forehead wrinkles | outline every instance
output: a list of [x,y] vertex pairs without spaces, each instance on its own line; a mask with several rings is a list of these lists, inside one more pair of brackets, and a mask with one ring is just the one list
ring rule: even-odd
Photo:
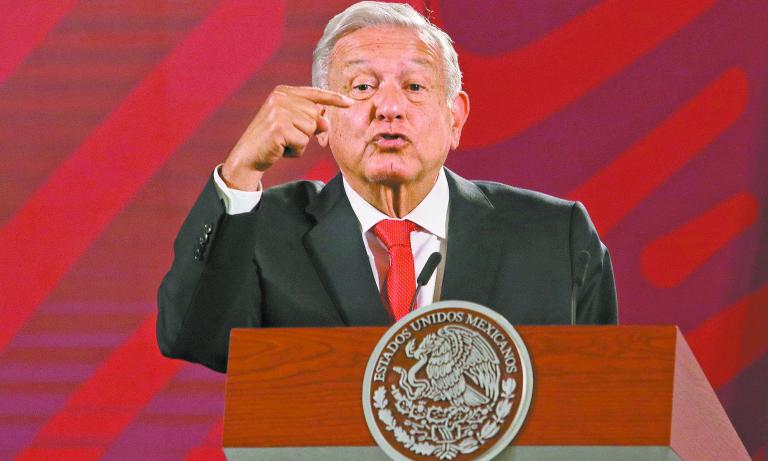
[[435,71],[441,77],[442,69],[439,52],[428,36],[421,32],[417,34],[415,30],[397,26],[388,26],[384,27],[374,26],[357,30],[341,38],[334,46],[329,56],[329,80],[339,76],[349,69],[358,66],[369,66],[382,59],[382,52],[386,57],[387,51],[392,51],[395,56],[393,60],[403,60],[416,66]]

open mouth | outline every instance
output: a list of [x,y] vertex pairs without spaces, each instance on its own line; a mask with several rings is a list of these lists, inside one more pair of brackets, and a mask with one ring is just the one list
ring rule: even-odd
[[408,141],[407,137],[401,134],[397,133],[378,133],[374,138],[373,142],[380,147],[385,148],[398,148],[404,146]]

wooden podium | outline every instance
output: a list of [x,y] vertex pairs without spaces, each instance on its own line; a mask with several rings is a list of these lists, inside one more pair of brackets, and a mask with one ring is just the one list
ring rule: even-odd
[[[533,398],[527,418],[516,439],[495,459],[516,460],[746,460],[750,458],[678,328],[671,326],[518,326],[518,330],[531,356],[534,378]],[[387,459],[368,431],[362,409],[362,382],[369,355],[387,328],[348,328],[236,329],[232,331],[227,378],[223,446],[228,459],[324,459]]]

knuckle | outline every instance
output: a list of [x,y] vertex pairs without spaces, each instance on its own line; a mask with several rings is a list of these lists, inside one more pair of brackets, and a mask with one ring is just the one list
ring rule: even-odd
[[271,125],[278,121],[279,119],[279,112],[275,107],[271,107],[268,112],[266,117],[270,124]]
[[289,115],[285,109],[281,107],[272,107],[268,115],[268,120],[273,123],[284,124]]
[[273,93],[267,97],[264,106],[271,109],[276,106],[277,102],[277,94]]
[[283,129],[283,125],[278,121],[277,120],[273,120],[270,124],[269,126],[269,130],[273,133],[278,133],[282,132]]
[[306,116],[303,113],[302,116],[296,119],[296,125],[301,131],[305,131],[310,128],[311,128],[311,125],[315,122],[311,118]]
[[269,98],[270,104],[276,106],[281,104],[286,98],[286,94],[281,92],[274,92],[270,94]]

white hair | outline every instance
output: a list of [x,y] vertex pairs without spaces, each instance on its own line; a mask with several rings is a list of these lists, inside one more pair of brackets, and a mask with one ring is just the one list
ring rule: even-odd
[[458,94],[462,87],[462,75],[459,66],[457,54],[452,44],[452,39],[442,30],[434,25],[426,18],[406,3],[388,3],[372,1],[361,1],[349,7],[329,21],[313,53],[312,74],[312,80],[313,86],[328,89],[328,76],[330,56],[332,50],[337,41],[348,34],[364,27],[392,25],[414,29],[430,44],[437,47],[441,54],[446,82],[447,96],[449,105]]

